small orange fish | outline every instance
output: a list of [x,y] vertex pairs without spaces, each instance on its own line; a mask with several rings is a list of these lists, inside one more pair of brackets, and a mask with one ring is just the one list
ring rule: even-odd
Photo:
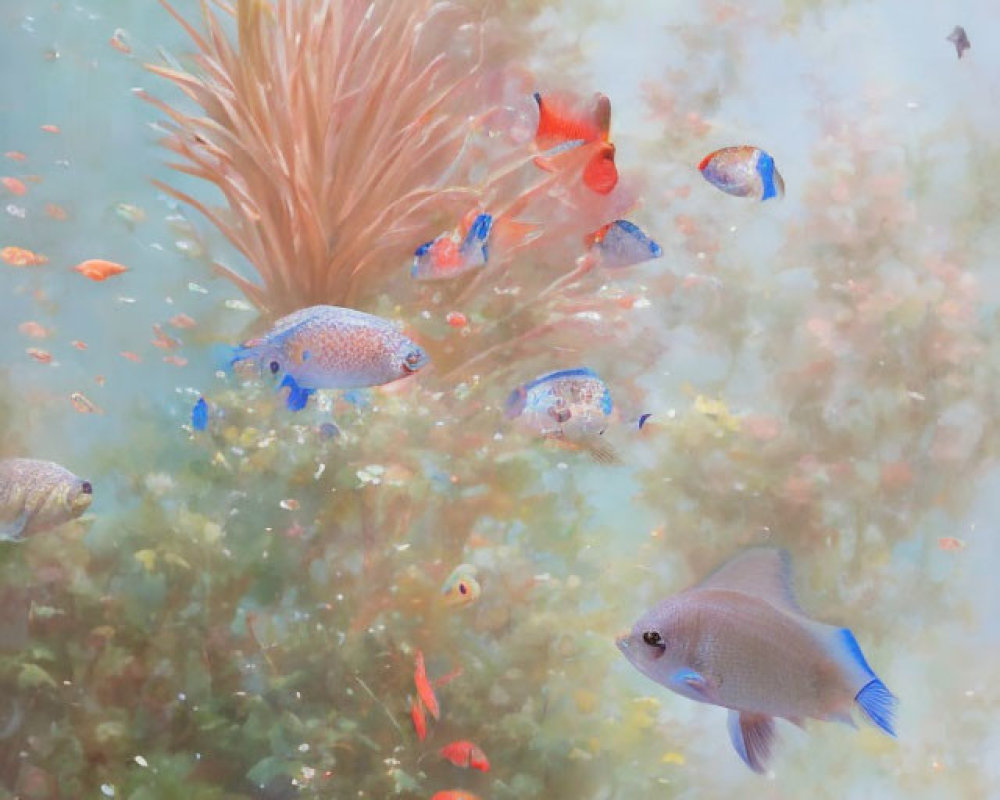
[[66,210],[54,203],[48,203],[45,207],[46,214],[51,218],[57,221],[65,221],[68,217]]
[[58,134],[61,132],[59,126],[52,124],[44,124],[40,127],[42,131],[53,134]]
[[37,348],[29,348],[25,351],[29,356],[38,362],[44,364],[48,364],[52,362],[52,355],[48,351]]
[[429,681],[427,676],[424,658],[422,651],[417,650],[415,656],[415,666],[414,681],[417,692],[422,702],[435,720],[440,719],[440,707],[432,686]]
[[[544,98],[538,92],[534,96],[539,108],[539,122],[536,134],[536,145],[543,150],[599,143],[583,171],[583,183],[595,193],[609,194],[617,184],[618,174],[615,164],[615,146],[609,141],[611,108],[609,97],[600,93],[595,94],[593,110],[585,111],[579,102],[561,95],[551,95]],[[551,162],[536,160],[536,165],[551,172]]]
[[115,262],[99,259],[92,259],[81,262],[72,269],[78,272],[88,279],[99,282],[106,280],[109,278],[126,272],[128,268]]
[[70,344],[77,350],[84,351],[88,349],[88,347],[86,343],[80,340],[72,340]]
[[131,351],[121,351],[120,354],[122,357],[135,363],[141,363],[143,359],[139,355]]
[[81,413],[99,414],[104,412],[91,401],[81,392],[73,392],[69,398],[75,410]]
[[178,329],[188,329],[196,327],[197,323],[193,318],[188,315],[183,313],[180,313],[170,318],[169,324]]
[[18,325],[18,331],[22,334],[30,338],[41,339],[48,337],[50,332],[44,326],[37,322],[33,321],[28,321]]
[[171,350],[176,349],[181,346],[181,341],[166,334],[161,325],[153,324],[154,338],[151,342],[155,347],[166,350]]
[[466,315],[460,312],[449,312],[446,317],[446,321],[449,326],[456,328],[463,328],[469,323]]
[[411,701],[411,718],[419,741],[424,741],[427,734],[427,722],[424,707],[419,698],[413,698]]
[[124,54],[131,54],[132,49],[128,41],[128,34],[124,29],[118,28],[114,32],[108,43],[116,50]]
[[431,800],[481,800],[478,796],[462,790],[448,790],[436,792],[432,797]]
[[18,162],[22,162],[26,160],[27,156],[23,152],[17,151],[8,151],[4,154],[7,159]]
[[28,190],[26,185],[19,179],[12,177],[0,177],[0,183],[11,193],[17,196],[22,196],[26,194]]
[[189,363],[187,359],[181,356],[175,355],[170,355],[163,358],[163,362],[179,367],[184,367]]
[[13,266],[38,266],[48,263],[48,258],[43,255],[35,253],[27,249],[13,246],[8,246],[0,250],[0,258],[6,263]]
[[441,756],[456,766],[475,769],[485,772],[490,771],[490,764],[483,750],[470,741],[459,740],[451,743],[442,748],[439,752]]
[[953,537],[942,537],[938,539],[938,545],[941,550],[948,551],[957,551],[965,548],[966,544],[963,540]]

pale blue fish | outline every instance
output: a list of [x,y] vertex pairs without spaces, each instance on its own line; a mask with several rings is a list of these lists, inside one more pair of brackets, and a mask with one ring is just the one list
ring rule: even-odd
[[747,765],[756,772],[764,772],[772,750],[776,716],[801,726],[806,718],[841,721],[853,725],[849,712],[856,707],[886,734],[895,736],[893,717],[897,700],[872,670],[850,630],[810,620],[798,606],[791,587],[790,560],[787,552],[773,548],[753,548],[732,559],[700,583],[664,601],[642,616],[628,633],[617,638],[617,645],[626,658],[647,677],[692,700],[729,708],[728,730],[733,746]]
[[620,219],[606,225],[592,236],[591,250],[600,257],[600,265],[606,268],[620,268],[630,266],[662,257],[663,252],[661,246],[650,238],[641,228],[627,220]]
[[417,248],[411,270],[411,276],[418,280],[429,281],[450,279],[484,266],[489,262],[489,247],[488,240],[493,224],[492,215],[480,212],[472,220],[464,237],[460,235],[443,234]]
[[424,350],[404,335],[388,320],[356,310],[331,306],[311,306],[279,319],[271,331],[236,348],[230,359],[230,365],[249,360],[256,363],[261,372],[281,377],[280,386],[288,389],[287,407],[295,412],[305,407],[309,396],[318,389],[354,389],[383,385],[414,374],[430,361]]
[[784,182],[775,165],[773,157],[758,147],[744,145],[723,148],[707,155],[699,164],[698,168],[707,181],[724,192],[735,196],[748,197],[762,201],[783,196],[785,189]]
[[504,409],[505,416],[526,430],[554,443],[587,451],[595,460],[605,463],[615,463],[618,459],[612,448],[601,439],[609,423],[613,410],[613,402],[607,386],[590,368],[575,368],[548,373],[518,387],[508,396]]

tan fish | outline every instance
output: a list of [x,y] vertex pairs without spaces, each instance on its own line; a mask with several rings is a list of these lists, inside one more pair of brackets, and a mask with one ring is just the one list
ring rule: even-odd
[[618,647],[630,662],[646,676],[689,699],[729,708],[729,733],[734,748],[747,765],[756,772],[764,772],[774,742],[775,716],[800,724],[807,718],[851,722],[850,711],[856,707],[887,734],[894,735],[893,714],[897,700],[873,672],[850,630],[810,620],[799,608],[792,593],[788,553],[774,548],[754,548],[736,557],[698,584],[660,603],[641,617],[629,633],[617,638]]
[[14,458],[0,461],[0,540],[19,541],[26,537],[52,528],[78,517],[90,506],[92,499],[92,485],[54,462],[31,459]]

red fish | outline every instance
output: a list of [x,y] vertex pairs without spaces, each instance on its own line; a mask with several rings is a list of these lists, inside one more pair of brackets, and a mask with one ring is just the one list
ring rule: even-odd
[[435,720],[440,719],[440,707],[432,686],[429,681],[427,676],[423,652],[417,649],[415,657],[415,664],[414,683],[420,699]]
[[1,177],[0,182],[9,192],[17,196],[22,196],[26,194],[28,190],[26,185],[19,179],[11,177]]
[[483,750],[470,741],[460,740],[448,744],[439,751],[441,756],[456,766],[475,769],[485,772],[490,771],[490,764]]
[[427,722],[423,704],[418,697],[411,700],[411,718],[419,741],[424,741],[427,734]]
[[448,790],[436,792],[432,797],[431,800],[481,800],[478,796],[462,790]]
[[[595,193],[608,194],[613,190],[619,179],[615,162],[615,147],[610,141],[610,99],[605,95],[596,93],[593,110],[583,110],[574,100],[558,95],[543,97],[537,92],[534,96],[539,108],[539,122],[536,134],[536,145],[541,149],[546,150],[599,143],[583,171],[583,183]],[[535,164],[551,172],[551,161],[536,158]]]
[[128,268],[120,264],[102,259],[91,259],[82,262],[74,267],[73,269],[91,280],[99,282],[107,280],[109,278],[126,272]]

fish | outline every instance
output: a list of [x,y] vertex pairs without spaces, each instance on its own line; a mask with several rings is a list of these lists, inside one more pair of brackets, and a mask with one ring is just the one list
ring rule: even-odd
[[758,147],[745,145],[723,148],[710,153],[699,163],[698,168],[705,179],[715,187],[728,194],[741,197],[748,197],[762,201],[783,197],[785,191],[784,182],[775,165],[773,157]]
[[418,696],[411,699],[411,719],[419,741],[424,741],[427,735],[427,723],[425,709]]
[[485,266],[489,259],[489,245],[488,241],[493,224],[492,215],[485,213],[478,213],[472,220],[463,234],[443,234],[419,246],[415,251],[410,273],[413,278],[423,281],[447,280]]
[[456,766],[475,769],[487,773],[490,769],[489,761],[482,749],[470,741],[458,740],[447,745],[440,749],[439,754]]
[[41,324],[35,321],[27,321],[22,323],[18,327],[19,333],[30,338],[39,339],[47,338],[51,332]]
[[16,196],[22,196],[26,194],[28,190],[26,185],[19,179],[12,177],[0,177],[0,183],[12,194]]
[[70,394],[69,399],[75,410],[80,413],[93,413],[100,414],[104,411],[82,393],[78,391]]
[[570,448],[584,450],[600,463],[617,463],[619,459],[613,449],[600,439],[607,427],[613,410],[613,403],[607,385],[590,368],[573,368],[544,374],[514,389],[504,404],[504,417],[550,442]]
[[849,712],[856,707],[883,732],[895,737],[894,712],[898,701],[871,669],[850,629],[816,622],[805,615],[795,599],[791,582],[791,562],[787,551],[776,548],[751,548],[731,559],[697,585],[663,601],[640,617],[629,632],[618,637],[615,643],[628,661],[647,677],[690,700],[729,708],[728,730],[732,745],[742,760],[755,772],[764,773],[773,748],[776,716],[801,726],[806,718],[853,723]]
[[0,540],[15,542],[49,530],[78,517],[90,506],[93,496],[92,484],[54,462],[27,458],[0,459]]
[[961,59],[965,51],[971,48],[971,45],[964,28],[956,25],[953,31],[949,35],[945,40],[954,44],[958,58]]
[[49,262],[47,257],[27,249],[15,246],[8,246],[0,250],[0,258],[6,263],[12,266],[40,266]]
[[279,388],[288,388],[286,403],[289,410],[298,411],[305,408],[309,397],[318,389],[352,389],[384,385],[416,373],[430,362],[423,349],[404,335],[388,320],[356,310],[332,306],[320,305],[301,309],[278,320],[273,328],[264,336],[247,341],[228,354],[229,367],[242,362],[254,362],[262,374],[269,373],[280,381]]
[[208,406],[204,397],[199,397],[192,410],[191,417],[191,424],[193,429],[197,431],[203,431],[207,428],[208,420]]
[[547,157],[534,159],[537,166],[548,171],[554,171],[555,167],[551,158],[576,147],[593,145],[594,153],[585,166],[582,177],[583,183],[595,193],[609,194],[618,183],[618,174],[615,162],[615,146],[610,140],[610,123],[611,109],[609,97],[600,93],[595,93],[592,109],[585,109],[581,103],[573,98],[563,94],[542,95],[537,92],[533,95],[539,110],[539,120],[535,138],[536,145]]
[[420,700],[434,719],[436,720],[440,718],[440,707],[432,686],[427,675],[424,657],[422,651],[417,650],[415,656],[415,660],[414,683]]
[[453,606],[463,606],[473,603],[478,600],[481,595],[482,590],[476,578],[478,572],[475,566],[468,564],[460,564],[452,572],[442,585],[442,594],[446,605]]
[[661,246],[651,239],[635,224],[627,220],[619,219],[608,224],[587,237],[591,252],[595,253],[599,258],[601,266],[614,269],[630,266],[661,257],[663,253]]
[[197,326],[197,322],[190,316],[184,313],[180,313],[169,318],[169,324],[174,327],[180,329],[190,329]]
[[480,800],[479,796],[463,790],[452,789],[454,790],[437,791],[431,798],[431,800]]
[[127,272],[128,268],[120,264],[102,259],[90,259],[77,264],[73,269],[89,279],[98,282],[103,282],[109,278]]
[[52,354],[48,351],[40,348],[33,348],[26,348],[26,353],[37,362],[44,364],[50,364],[53,360]]

